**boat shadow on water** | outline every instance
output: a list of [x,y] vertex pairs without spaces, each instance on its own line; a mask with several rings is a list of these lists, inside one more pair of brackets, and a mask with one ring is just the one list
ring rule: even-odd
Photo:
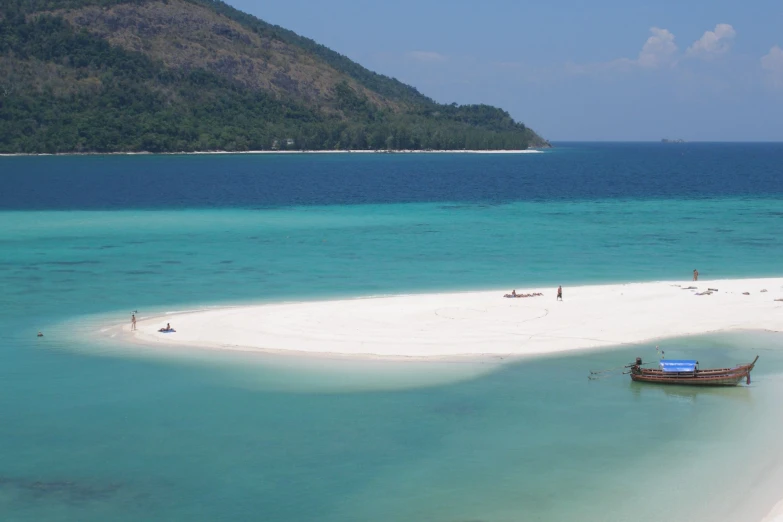
[[723,401],[728,400],[735,402],[752,402],[754,396],[751,392],[752,386],[726,387],[697,387],[685,385],[651,386],[638,382],[631,381],[627,383],[634,398],[640,400],[647,398],[658,398],[685,403],[695,404],[700,401],[709,401],[714,399]]

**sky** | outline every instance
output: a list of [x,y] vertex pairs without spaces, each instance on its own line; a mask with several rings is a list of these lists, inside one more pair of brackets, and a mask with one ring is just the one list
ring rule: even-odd
[[642,141],[679,138],[691,141],[783,141],[783,0],[646,0],[569,0],[531,1],[401,0],[377,2],[350,0],[291,0],[272,2],[253,0],[226,0],[234,7],[314,40],[379,73],[399,79],[441,103],[485,103],[498,106],[551,141]]

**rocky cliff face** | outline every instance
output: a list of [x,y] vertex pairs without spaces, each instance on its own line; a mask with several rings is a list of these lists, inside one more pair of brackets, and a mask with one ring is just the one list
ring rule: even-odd
[[374,93],[354,80],[298,47],[265,34],[260,34],[204,6],[180,0],[169,0],[165,2],[149,2],[142,4],[119,4],[107,8],[91,5],[78,9],[56,10],[47,14],[61,16],[76,28],[82,29],[126,50],[142,53],[172,69],[187,72],[198,69],[204,69],[234,81],[248,88],[266,91],[278,97],[289,97],[308,105],[334,106],[336,85],[345,82],[379,107],[397,108],[398,104]]

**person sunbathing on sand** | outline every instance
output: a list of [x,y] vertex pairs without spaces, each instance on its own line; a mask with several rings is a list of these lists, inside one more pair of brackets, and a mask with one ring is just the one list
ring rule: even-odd
[[504,297],[509,298],[524,298],[542,296],[543,294],[539,292],[533,293],[525,293],[517,294],[515,290],[512,290],[512,293],[508,294],[504,294]]
[[175,331],[172,327],[171,329],[170,323],[167,323],[166,327],[158,330],[160,332],[173,332]]

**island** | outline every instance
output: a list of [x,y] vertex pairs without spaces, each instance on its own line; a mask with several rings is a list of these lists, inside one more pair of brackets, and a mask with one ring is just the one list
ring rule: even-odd
[[549,143],[503,110],[484,104],[463,105],[438,103],[407,84],[369,70],[342,55],[296,33],[265,22],[216,0],[54,0],[34,3],[14,0],[0,4],[0,154],[230,151],[421,150],[519,150],[548,147]]

